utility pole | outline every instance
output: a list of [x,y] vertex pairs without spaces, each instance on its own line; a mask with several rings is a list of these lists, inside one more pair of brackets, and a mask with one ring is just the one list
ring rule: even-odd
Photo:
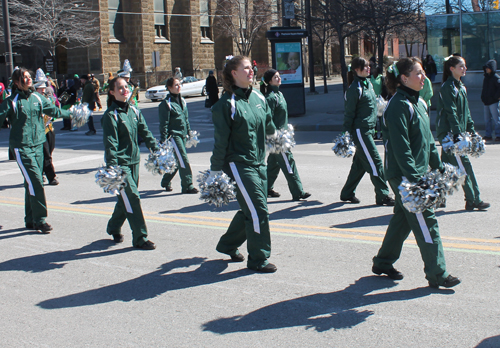
[[12,46],[11,42],[10,23],[9,15],[8,4],[7,0],[2,0],[2,5],[4,25],[5,49],[6,53],[5,54],[5,59],[7,78],[11,77],[13,73],[13,63]]
[[309,62],[309,66],[310,88],[310,93],[316,94],[314,76],[314,63],[313,40],[312,28],[311,15],[311,11],[310,0],[305,0],[306,22],[306,29],[308,33],[308,44]]

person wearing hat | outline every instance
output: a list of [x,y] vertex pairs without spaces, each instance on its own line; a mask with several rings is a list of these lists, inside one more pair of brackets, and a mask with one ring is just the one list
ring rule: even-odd
[[253,63],[253,67],[252,67],[254,75],[253,76],[253,83],[256,84],[257,84],[257,77],[258,69],[256,61],[254,59]]
[[179,79],[177,80],[181,81],[183,77],[182,71],[181,73],[181,69],[180,67],[176,67],[174,73],[174,78]]
[[99,92],[100,88],[100,84],[99,80],[95,78],[94,74],[90,74],[90,81],[92,82],[94,89],[94,98],[96,106],[95,107],[93,110],[94,111],[102,111],[102,106],[101,104]]
[[[298,201],[301,199],[306,199],[312,195],[304,191],[302,185],[295,162],[291,151],[277,154],[269,154],[267,161],[267,187],[268,197],[280,197],[279,193],[273,190],[274,183],[276,180],[281,169],[284,174],[294,201]],[[285,129],[288,124],[288,112],[286,100],[283,95],[279,90],[281,83],[281,78],[279,72],[273,68],[264,73],[260,89],[261,93],[265,95],[267,103],[273,116],[273,123],[277,129]]]
[[[94,98],[95,98],[94,89],[92,82],[89,78],[89,74],[84,74],[80,76],[81,83],[83,84],[83,93],[81,103],[87,103],[90,110],[93,111],[95,107],[95,103]],[[96,131],[93,120],[93,115],[89,116],[88,125],[89,130],[85,134],[89,136],[91,135],[95,135]]]
[[27,229],[34,229],[46,234],[52,230],[52,226],[46,222],[47,214],[47,207],[42,179],[43,163],[43,144],[46,140],[44,120],[41,114],[45,114],[51,117],[63,117],[70,118],[72,110],[61,110],[33,89],[33,82],[29,71],[23,67],[13,71],[12,79],[13,83],[12,93],[0,107],[0,124],[7,116],[11,121],[11,129],[9,141],[9,145],[14,151],[17,163],[24,177],[25,197],[25,225]]
[[130,93],[128,97],[129,99],[129,103],[137,108],[138,107],[139,97],[139,88],[131,79],[131,73],[133,70],[128,59],[125,59],[123,67],[123,69],[119,70],[117,73],[118,76],[123,78],[126,80]]
[[[55,146],[55,134],[53,128],[53,119],[49,116],[44,113],[43,115],[45,127],[46,140],[43,145],[43,153],[44,157],[43,164],[43,172],[47,178],[49,185],[58,185],[59,183],[57,179],[54,167],[52,161],[52,154],[54,150]],[[43,73],[42,69],[37,69],[34,85],[35,90],[50,101],[51,101],[47,96],[48,89],[51,88],[48,83],[50,83],[46,77]]]
[[217,81],[212,70],[209,70],[209,75],[206,80],[206,89],[210,101],[210,105],[213,106],[219,99],[219,90],[218,86]]
[[190,131],[190,125],[188,117],[188,112],[187,105],[180,93],[182,88],[179,79],[170,77],[166,82],[166,86],[169,92],[160,104],[158,108],[160,124],[160,131],[161,137],[160,142],[170,141],[174,148],[178,165],[173,173],[165,173],[160,184],[167,191],[172,191],[171,181],[176,174],[178,169],[181,177],[181,185],[182,193],[193,194],[199,192],[193,185],[192,176],[192,172],[186,150],[185,144]]

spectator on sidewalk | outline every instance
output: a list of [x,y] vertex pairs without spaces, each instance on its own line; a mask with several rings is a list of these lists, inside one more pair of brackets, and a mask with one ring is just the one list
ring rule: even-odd
[[94,74],[90,74],[90,79],[93,85],[94,89],[95,108],[94,107],[93,111],[102,111],[102,106],[101,104],[99,92],[100,88],[100,83],[98,79],[96,78],[95,78]]
[[[79,77],[83,85],[83,93],[81,103],[87,103],[90,110],[93,111],[95,107],[95,103],[94,98],[95,98],[94,87],[90,79],[88,74],[84,74]],[[93,115],[89,116],[88,125],[89,130],[85,134],[89,136],[91,135],[95,135],[96,131],[93,120]]]
[[218,86],[217,81],[212,70],[209,70],[209,75],[206,80],[206,91],[207,91],[211,106],[213,106],[219,99],[219,90]]
[[437,67],[435,62],[432,56],[431,55],[427,55],[423,65],[426,74],[429,78],[431,82],[434,82],[434,80],[437,74]]
[[494,127],[495,135],[496,136],[495,141],[500,141],[500,129],[499,110],[500,88],[500,77],[496,72],[497,64],[495,60],[490,60],[483,66],[484,74],[483,86],[481,94],[481,99],[484,105],[485,135],[483,139],[486,141],[490,141],[493,139],[492,134],[492,126]]

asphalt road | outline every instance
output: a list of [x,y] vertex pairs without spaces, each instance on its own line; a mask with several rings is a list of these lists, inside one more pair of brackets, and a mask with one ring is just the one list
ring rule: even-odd
[[[372,185],[368,177],[363,178],[357,192],[362,204],[350,205],[339,202],[339,194],[350,167],[350,160],[336,158],[331,150],[334,132],[300,132],[296,134],[297,146],[293,151],[305,190],[313,194],[307,202],[292,202],[284,177],[280,175],[275,188],[283,196],[269,201],[272,236],[272,261],[279,268],[275,274],[257,274],[246,269],[244,264],[228,263],[225,256],[215,251],[215,245],[237,209],[235,201],[222,209],[215,209],[200,201],[198,195],[181,195],[178,175],[173,182],[174,192],[168,193],[161,189],[159,176],[153,176],[141,166],[140,191],[150,237],[158,246],[154,251],[133,250],[130,229],[124,225],[125,243],[115,245],[104,231],[116,198],[103,192],[95,183],[94,174],[103,161],[102,131],[97,121],[97,136],[85,136],[86,127],[74,133],[60,131],[61,123],[56,122],[57,136],[54,163],[61,185],[45,187],[50,214],[47,221],[55,228],[49,236],[24,230],[24,188],[21,174],[15,162],[7,160],[8,131],[0,130],[0,347],[500,347],[500,310],[498,301],[500,244],[498,221],[500,205],[498,178],[500,145],[488,145],[486,155],[472,161],[484,200],[493,204],[487,212],[465,212],[461,191],[449,199],[447,208],[437,212],[449,272],[464,281],[451,290],[433,290],[426,286],[421,258],[411,236],[396,267],[406,275],[398,283],[371,273],[371,260],[378,250],[392,213],[392,208],[376,206]],[[188,152],[194,175],[208,168],[213,141],[209,110],[203,108],[203,98],[188,98],[192,128],[201,133],[202,143]],[[143,102],[141,106],[152,131],[158,136],[157,103]],[[143,162],[148,154],[143,148]]]

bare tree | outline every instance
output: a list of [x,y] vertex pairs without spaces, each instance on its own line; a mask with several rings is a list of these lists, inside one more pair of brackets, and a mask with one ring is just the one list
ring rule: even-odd
[[271,0],[219,0],[217,6],[215,13],[215,17],[214,24],[218,30],[220,36],[231,37],[238,49],[240,55],[249,56],[254,43],[263,33],[262,29],[273,23],[273,16],[272,14],[273,8]]
[[427,38],[426,35],[426,25],[424,15],[420,16],[416,15],[413,21],[407,25],[395,28],[395,32],[400,41],[405,45],[406,55],[408,57],[414,56],[412,49],[413,49],[413,44],[416,43],[422,44],[422,59],[424,58],[423,55],[425,48]]
[[383,69],[383,56],[386,40],[390,34],[394,33],[395,29],[399,27],[408,26],[413,24],[418,14],[423,13],[422,8],[423,3],[418,0],[366,0],[358,12],[363,13],[363,26],[366,32],[369,32],[374,39],[377,48],[378,64],[379,69]]
[[57,47],[63,47],[67,49],[86,47],[93,45],[100,40],[100,36],[98,19],[98,15],[93,14],[86,6],[87,2],[72,0],[9,0],[9,6],[12,40],[13,46],[20,46],[35,47],[43,49],[48,47],[53,56]]
[[345,58],[345,39],[364,30],[361,24],[362,14],[359,10],[364,4],[364,0],[318,0],[315,5],[315,12],[319,18],[323,18],[329,24],[330,28],[334,31],[339,44],[339,54],[344,91],[347,89],[347,66]]

